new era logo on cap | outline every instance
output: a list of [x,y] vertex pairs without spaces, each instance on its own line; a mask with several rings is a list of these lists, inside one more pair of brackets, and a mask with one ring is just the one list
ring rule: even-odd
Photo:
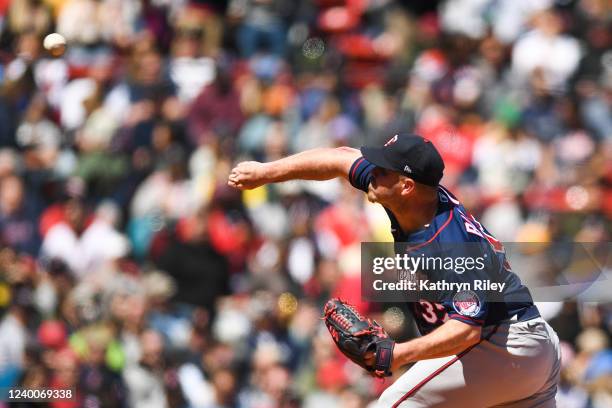
[[439,153],[430,141],[414,134],[396,134],[382,146],[361,147],[361,152],[365,159],[377,166],[403,174],[411,178],[416,182],[432,186],[437,186],[442,177],[444,168],[444,163]]

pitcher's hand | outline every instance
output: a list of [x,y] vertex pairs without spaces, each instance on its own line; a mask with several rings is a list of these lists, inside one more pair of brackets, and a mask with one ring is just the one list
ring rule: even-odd
[[228,184],[229,186],[243,190],[253,189],[265,184],[268,182],[268,172],[266,164],[254,161],[248,161],[246,162],[241,162],[232,169],[228,178]]

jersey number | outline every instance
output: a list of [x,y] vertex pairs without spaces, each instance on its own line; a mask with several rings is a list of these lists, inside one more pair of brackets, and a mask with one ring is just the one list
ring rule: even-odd
[[435,303],[430,302],[426,300],[419,300],[419,309],[422,317],[427,323],[432,324],[436,324],[448,320],[448,316],[445,309],[441,304]]

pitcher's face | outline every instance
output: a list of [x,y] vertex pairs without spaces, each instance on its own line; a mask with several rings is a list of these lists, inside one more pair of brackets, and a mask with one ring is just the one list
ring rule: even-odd
[[374,203],[378,203],[383,205],[391,203],[400,198],[403,187],[402,177],[399,173],[385,169],[377,166],[372,173],[373,177],[370,183],[367,196],[369,201]]

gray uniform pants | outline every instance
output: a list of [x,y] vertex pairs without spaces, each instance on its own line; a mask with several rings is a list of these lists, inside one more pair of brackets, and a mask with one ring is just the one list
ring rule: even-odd
[[[555,407],[555,398],[560,366],[559,340],[553,329],[540,317],[526,322],[510,322],[502,323],[488,340],[484,340],[465,352],[454,356],[418,361],[380,396],[376,408],[391,408],[442,407],[463,408],[508,407],[516,408],[539,407]],[[484,339],[493,328],[487,327],[482,330]]]

